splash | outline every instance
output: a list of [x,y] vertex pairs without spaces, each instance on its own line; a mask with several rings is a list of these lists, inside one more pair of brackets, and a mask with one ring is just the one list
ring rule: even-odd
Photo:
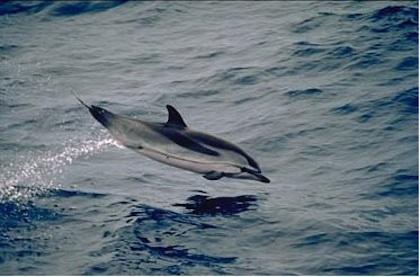
[[84,140],[83,142],[70,140],[60,148],[60,151],[49,151],[37,154],[29,153],[20,157],[16,161],[4,166],[0,166],[0,201],[26,201],[35,196],[46,192],[52,189],[61,187],[61,184],[57,181],[57,177],[74,161],[83,157],[86,158],[92,155],[103,151],[113,146],[123,147],[110,137],[103,138]]

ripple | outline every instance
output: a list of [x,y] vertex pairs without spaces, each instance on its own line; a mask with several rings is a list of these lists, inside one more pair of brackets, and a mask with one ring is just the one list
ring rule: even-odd
[[402,71],[413,70],[417,70],[418,68],[418,58],[412,57],[406,57],[408,58],[404,58],[395,68],[397,70]]
[[357,107],[351,104],[345,104],[345,105],[335,108],[331,110],[333,113],[341,115],[345,115],[350,114],[357,111],[358,109]]
[[210,59],[222,56],[222,55],[226,53],[223,51],[216,51],[208,54],[200,55],[199,55],[193,58],[198,59]]
[[410,89],[399,92],[393,97],[392,101],[394,101],[403,105],[403,109],[401,110],[411,113],[415,114],[418,113],[418,87],[415,87]]
[[[9,201],[5,202],[0,202],[0,211],[3,215],[0,222],[0,228],[4,230],[11,228],[15,228],[22,225],[30,226],[33,221],[41,221],[56,220],[63,216],[55,211],[44,208],[38,207],[31,203],[27,203],[23,204],[18,202]],[[22,188],[19,189],[22,190]]]
[[306,43],[304,44],[300,43],[297,50],[294,51],[292,55],[294,56],[301,57],[308,57],[316,55],[318,55],[325,52],[326,50],[321,47],[319,47],[321,46],[316,44]]
[[418,194],[418,174],[416,175],[402,174],[401,169],[397,174],[393,176],[383,185],[381,189],[377,194],[381,196],[396,197],[411,197]]
[[316,96],[320,95],[323,91],[321,89],[315,88],[308,88],[310,89],[286,91],[286,95],[287,95],[290,97],[297,98],[311,96]]
[[52,4],[53,4],[53,2],[47,1],[39,1],[35,2],[4,2],[0,4],[0,15],[3,15],[21,13],[25,12],[28,13],[37,13],[43,10]]
[[403,6],[387,6],[376,11],[371,15],[371,19],[374,21],[384,20],[397,21],[401,19],[401,18],[405,18],[409,17],[418,21],[418,9],[413,7]]
[[[353,258],[349,258],[340,266],[332,266],[328,267],[323,270],[324,273],[341,275],[339,274],[370,275],[377,274],[385,269],[391,274],[396,274],[397,271],[395,267],[398,266],[394,259],[389,259],[389,255],[381,254],[376,258],[366,257],[363,255],[363,242],[369,241],[369,243],[377,246],[382,245],[388,249],[394,249],[394,250],[390,257],[396,258],[401,255],[403,255],[405,268],[404,274],[416,274],[417,270],[412,267],[417,261],[411,258],[410,257],[399,252],[405,245],[413,244],[418,246],[418,231],[396,232],[386,232],[368,231],[366,232],[351,232],[340,235],[336,234],[343,241],[349,241],[349,243],[341,249],[352,247],[358,249],[362,252]],[[354,265],[354,260],[359,261],[357,265]],[[418,252],[414,247],[412,252]]]

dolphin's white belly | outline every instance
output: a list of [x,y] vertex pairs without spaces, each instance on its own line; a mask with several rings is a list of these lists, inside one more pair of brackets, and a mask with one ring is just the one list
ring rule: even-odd
[[205,174],[213,171],[229,173],[237,173],[241,172],[240,168],[236,165],[232,163],[226,162],[208,161],[190,158],[188,157],[181,157],[156,150],[148,148],[144,148],[136,151],[152,159],[165,164],[186,170],[194,172],[201,174]]

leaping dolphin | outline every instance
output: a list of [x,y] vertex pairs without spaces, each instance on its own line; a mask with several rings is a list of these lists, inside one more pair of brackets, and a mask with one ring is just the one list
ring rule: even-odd
[[261,170],[256,161],[236,145],[227,141],[205,133],[193,130],[188,127],[178,111],[171,105],[166,106],[169,115],[166,123],[162,123],[148,122],[115,114],[103,108],[93,105],[88,105],[75,95],[82,105],[86,107],[94,118],[106,128],[108,129],[112,136],[126,147],[157,161],[179,168],[201,174],[208,180],[217,180],[223,177],[254,180],[269,183],[269,179],[261,174]]

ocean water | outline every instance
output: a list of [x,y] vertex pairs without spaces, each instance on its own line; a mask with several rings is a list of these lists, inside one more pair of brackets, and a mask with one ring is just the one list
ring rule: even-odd
[[[51,274],[154,275],[192,274],[331,275],[418,275],[418,3],[399,1],[344,2],[338,1],[216,2],[127,2],[123,1],[87,2],[11,1],[0,5],[0,274],[23,275]],[[272,182],[267,184],[244,180],[224,179],[210,182],[198,175],[157,163],[119,146],[74,98],[71,92],[76,92],[86,101],[122,114],[152,121],[166,121],[166,104],[174,105],[192,128],[209,132],[237,143],[255,158]]]

